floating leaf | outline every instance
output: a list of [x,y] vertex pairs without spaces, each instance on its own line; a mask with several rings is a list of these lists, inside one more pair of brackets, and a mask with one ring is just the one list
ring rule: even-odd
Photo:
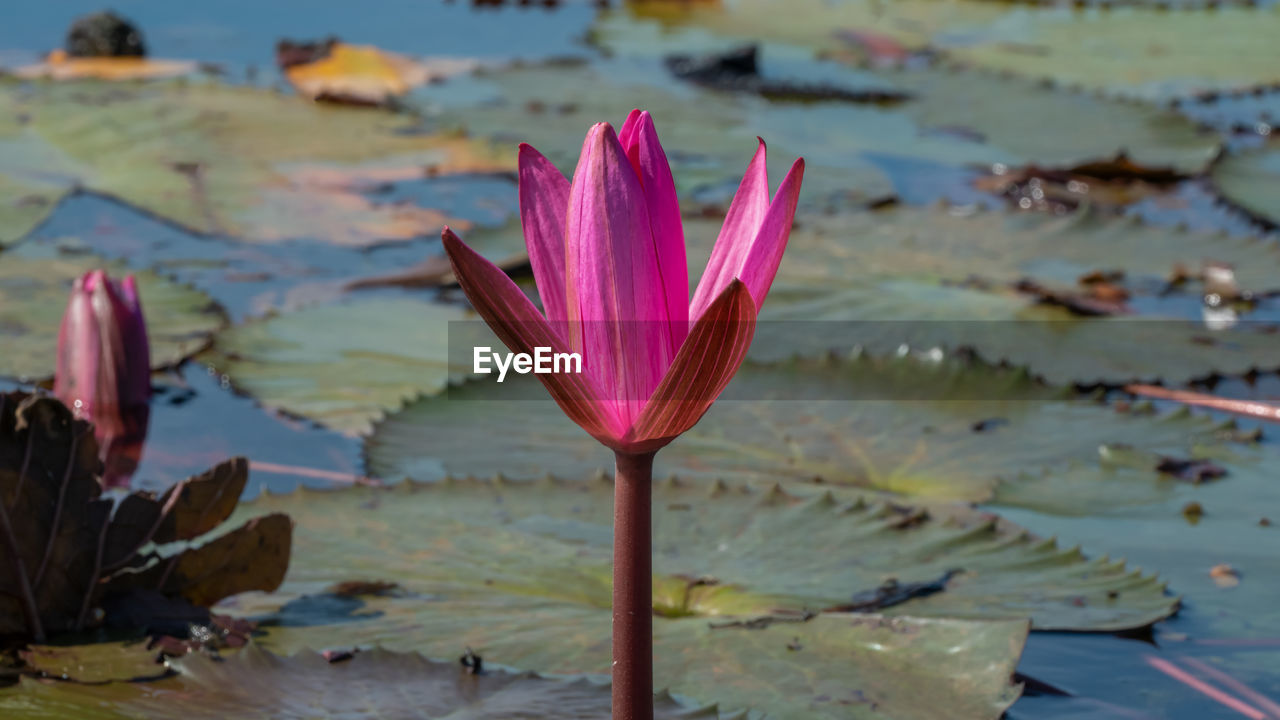
[[284,70],[285,77],[300,94],[311,99],[361,105],[382,105],[418,86],[475,69],[477,63],[473,60],[441,58],[419,61],[403,55],[382,50],[376,47],[354,45],[338,42],[328,47],[325,55],[312,61],[289,65]]
[[[528,277],[530,265],[522,228],[518,219],[513,219],[496,228],[479,228],[467,235],[466,240],[468,245],[511,275],[523,273]],[[422,262],[388,273],[363,277],[348,281],[344,286],[344,290],[357,290],[384,287],[425,288],[457,285],[448,257],[443,254],[430,256]]]
[[448,352],[449,324],[471,316],[460,308],[406,299],[374,299],[343,304],[312,307],[276,317],[251,321],[220,334],[214,349],[201,358],[217,371],[228,375],[236,387],[250,394],[268,407],[281,409],[351,435],[368,431],[371,422],[416,394],[437,394],[445,385],[451,373],[466,372],[469,368],[450,368]]
[[[1280,615],[1274,611],[1276,597],[1280,596],[1280,557],[1276,556],[1277,527],[1260,524],[1261,517],[1276,517],[1275,508],[1280,507],[1280,483],[1276,482],[1277,445],[1270,439],[1270,427],[1264,425],[1264,440],[1252,446],[1235,445],[1228,457],[1214,455],[1229,474],[1222,481],[1195,485],[1168,478],[1160,481],[1159,497],[1134,498],[1132,490],[1150,485],[1150,473],[1121,463],[1101,468],[1073,466],[1050,469],[1042,476],[1000,486],[994,501],[1002,506],[1001,513],[1092,552],[1111,552],[1145,568],[1160,568],[1161,575],[1181,596],[1182,608],[1175,623],[1157,626],[1156,641],[1165,652],[1196,654],[1275,698],[1276,638],[1280,636]],[[1049,665],[1074,683],[1094,675],[1098,669],[1064,670],[1086,659],[1110,657],[1100,645],[1063,656],[1062,645],[1049,646]],[[1175,716],[1186,707],[1187,694],[1172,693],[1143,704],[1144,710],[1158,716]],[[1209,575],[1213,567],[1225,563],[1241,572],[1241,585],[1226,591]],[[1200,503],[1203,513],[1193,525],[1183,514],[1188,503]],[[1034,663],[1021,669],[1043,677]]]
[[1203,9],[1169,12],[1161,8],[1124,8],[1106,12],[1030,10],[993,25],[974,42],[947,43],[947,52],[958,59],[988,68],[1097,89],[1106,89],[1149,98],[1163,98],[1214,89],[1233,89],[1280,80],[1273,38],[1280,34],[1280,13],[1274,5],[1266,8],[1209,6]]
[[[1183,296],[1197,320],[1159,312],[1170,277],[1213,260],[1235,266],[1238,284],[1260,294],[1275,287],[1280,254],[1269,240],[1182,232],[1084,211],[1067,217],[979,212],[965,218],[933,209],[903,209],[882,212],[809,217],[792,234],[785,259],[763,310],[751,356],[763,360],[857,347],[883,355],[906,345],[917,349],[971,347],[987,360],[1022,365],[1056,383],[1121,382],[1146,378],[1178,383],[1219,373],[1239,373],[1276,367],[1280,340],[1255,323],[1244,323],[1233,332],[1212,333],[1200,319],[1200,296]],[[1008,289],[1025,277],[1051,290],[1080,290],[1078,278],[1097,270],[1122,272],[1139,308],[1153,307],[1147,314],[1121,318],[1083,318],[1060,308],[1032,306],[1033,297],[1019,298]],[[701,271],[719,226],[715,221],[687,220],[685,225],[693,271]]]
[[[786,490],[760,483],[693,479],[670,481],[655,487],[655,605],[659,616],[717,618],[749,618],[857,608],[897,615],[991,619],[1030,616],[1037,629],[1112,630],[1144,626],[1171,614],[1177,603],[1155,579],[1108,560],[1088,560],[992,515],[953,505],[910,506],[840,490],[799,486]],[[512,595],[527,593],[553,600],[607,609],[613,485],[609,482],[447,480],[435,485],[403,484],[389,494],[303,492],[304,498],[272,498],[259,503],[299,518],[300,553],[291,579],[308,584],[327,579],[336,558],[353,557],[368,572],[402,579],[404,590],[416,594],[445,592],[445,601],[462,598],[443,589],[456,582]],[[434,528],[402,550],[372,559],[381,539],[354,539],[368,524],[353,523],[351,533],[336,526],[366,514],[356,502],[371,504],[382,532],[395,534],[401,523],[427,522]],[[430,569],[409,570],[405,564],[431,557]],[[315,554],[315,562],[302,559],[302,547]],[[847,551],[815,553],[814,545]],[[576,558],[566,567],[559,559]]]
[[883,74],[918,99],[901,107],[922,129],[964,128],[987,143],[1009,151],[1019,164],[1035,163],[1042,167],[1069,168],[1096,161],[1110,160],[1120,153],[1140,167],[1192,175],[1204,169],[1218,152],[1219,139],[1178,114],[1163,108],[1102,97],[1095,94],[1056,88],[1021,78],[1001,77],[990,73],[956,70],[901,71]]
[[[0,357],[0,374],[20,378],[43,378],[53,375],[59,324],[73,280],[89,269],[102,268],[115,276],[131,273],[119,263],[110,263],[91,257],[59,259],[27,259],[9,252],[0,263],[0,334],[5,352]],[[146,318],[153,365],[158,368],[175,365],[207,345],[210,335],[226,323],[222,312],[208,296],[192,288],[175,283],[150,271],[135,272]]]
[[[58,202],[67,192],[66,188],[57,183],[33,178],[17,178],[0,175],[0,247],[19,240],[44,220],[51,213]],[[0,150],[7,147],[6,141],[0,136]]]
[[[828,52],[844,49],[849,43],[841,37],[841,31],[874,32],[914,50],[925,48],[935,35],[957,25],[980,27],[997,20],[1009,11],[999,3],[981,2],[952,2],[942,5],[926,0],[901,0],[888,4],[862,0],[833,3],[822,0],[791,0],[784,22],[780,20],[775,0],[736,0],[725,4],[686,3],[680,12],[668,12],[661,16],[663,33],[672,42],[689,43],[689,38],[677,35],[672,31],[692,28],[717,38],[729,38],[733,41],[748,38]],[[648,3],[627,4],[625,11],[607,14],[597,28],[597,38],[613,46],[616,36],[635,32],[635,26],[649,16]]]
[[[158,650],[148,648],[148,640],[141,639],[130,641],[58,646],[52,645],[33,645],[21,653],[26,669],[49,678],[89,683],[146,679],[156,679],[168,673],[169,669],[160,662]],[[0,690],[0,709],[5,705],[5,692]]]
[[[1149,226],[1134,218],[1120,218],[1086,208],[1065,216],[982,211],[963,214],[929,208],[906,208],[864,213],[848,213],[812,218],[793,231],[782,273],[796,277],[814,277],[824,268],[847,279],[860,273],[924,280],[941,280],[958,284],[975,279],[1008,286],[1025,277],[1058,289],[1079,288],[1079,278],[1097,272],[1116,274],[1136,293],[1151,295],[1168,290],[1175,275],[1201,271],[1209,262],[1230,266],[1241,289],[1259,295],[1280,290],[1280,250],[1271,239],[1185,231]],[[694,219],[689,239],[699,256],[708,253],[718,227]]]
[[[748,39],[806,48],[824,54],[839,54],[858,43],[849,33],[872,32],[914,51],[928,50],[947,58],[1037,79],[1050,78],[1065,84],[1161,98],[1209,89],[1237,88],[1280,80],[1272,38],[1280,32],[1280,14],[1275,7],[1219,7],[1215,2],[1173,12],[1166,6],[1087,9],[1064,7],[1028,8],[981,0],[961,0],[943,5],[925,0],[902,0],[890,3],[861,0],[834,3],[821,0],[792,0],[784,23],[779,21],[776,2],[769,0],[740,0],[722,8],[698,8],[668,22],[677,29],[687,28],[738,41]],[[606,41],[641,24],[615,13],[601,32]],[[668,42],[701,39],[667,30]],[[1136,4],[1122,0],[1111,5]]]
[[[425,133],[407,116],[337,107],[322,107],[262,90],[202,84],[105,85],[90,83],[63,83],[39,86],[39,92],[23,92],[18,84],[0,82],[0,116],[23,117],[22,124],[0,125],[0,176],[9,178],[0,188],[29,186],[34,182],[55,183],[64,188],[81,187],[117,198],[198,232],[231,235],[258,242],[310,236],[340,244],[359,245],[431,235],[449,218],[438,209],[379,204],[361,194],[313,181],[316,167],[342,172],[456,173],[511,169],[515,153],[499,154],[492,146],[450,133]],[[12,207],[21,198],[0,196],[0,207]],[[43,157],[57,158],[57,163],[36,162]]]
[[[988,498],[1000,482],[1073,461],[1098,466],[1103,444],[1127,444],[1156,454],[1187,455],[1200,443],[1210,444],[1220,430],[1217,424],[1173,414],[1155,418],[1120,412],[1106,404],[1068,399],[1017,371],[997,370],[962,360],[924,361],[860,357],[847,360],[795,360],[775,365],[745,365],[720,400],[697,425],[658,456],[658,470],[686,476],[814,480],[910,494],[979,501]],[[474,382],[451,388],[446,396],[417,401],[379,424],[364,449],[369,471],[380,477],[434,479],[446,473],[535,477],[544,471],[571,475],[610,465],[610,455],[558,413],[535,380],[508,377],[504,383]],[[1147,468],[1148,492],[1159,498],[1154,459]]]
[[14,69],[13,75],[20,78],[63,80],[76,80],[93,79],[121,81],[169,78],[192,74],[197,68],[197,62],[181,60],[162,60],[140,57],[73,57],[61,50],[54,50],[41,62]]
[[[993,501],[1005,508],[1002,512],[1089,549],[1105,548],[1145,567],[1160,567],[1162,576],[1183,596],[1185,612],[1180,613],[1177,630],[1203,641],[1238,639],[1247,641],[1280,636],[1280,616],[1271,610],[1280,587],[1280,565],[1275,552],[1277,528],[1258,523],[1280,505],[1280,485],[1274,481],[1278,447],[1267,441],[1254,446],[1234,446],[1230,454],[1217,459],[1229,474],[1221,481],[1196,485],[1169,478],[1160,481],[1159,496],[1136,499],[1125,491],[1149,482],[1149,472],[1125,463],[1112,463],[1100,468],[1073,466],[1048,469],[1042,476],[1000,486]],[[1244,579],[1236,592],[1224,593],[1208,575],[1211,568],[1224,562],[1239,570]],[[1188,502],[1200,503],[1203,513],[1193,525],[1182,513]],[[1243,669],[1256,667],[1247,655],[1230,656]]]
[[[914,173],[936,173],[938,167],[1044,164],[1062,168],[1115,157],[1122,150],[1138,163],[1186,174],[1203,170],[1217,151],[1217,139],[1171,111],[1044,88],[1028,81],[946,71],[904,71],[869,77],[878,89],[911,93],[918,98],[889,109],[829,102],[821,105],[775,103],[747,95],[700,91],[693,86],[661,92],[652,85],[657,81],[632,71],[611,73],[587,68],[532,68],[505,71],[486,76],[500,90],[500,100],[454,112],[473,132],[503,142],[528,141],[569,172],[580,148],[582,131],[600,118],[623,117],[630,107],[645,107],[658,118],[683,198],[725,205],[742,174],[744,150],[757,134],[766,138],[775,157],[806,156],[806,202],[812,205],[843,204],[905,192],[900,179],[890,183],[891,169],[909,159],[928,163]],[[510,135],[510,127],[527,128],[518,139]],[[968,135],[943,132],[962,127]]]
[[1211,172],[1212,182],[1223,197],[1231,203],[1271,226],[1280,225],[1280,143],[1273,143],[1257,151],[1228,154],[1215,164]]
[[[810,492],[795,496],[760,485],[689,481],[655,485],[655,685],[729,709],[748,707],[779,718],[933,717],[943,705],[953,717],[997,717],[1014,695],[1008,680],[1027,626],[1018,620],[971,621],[825,613],[809,618],[802,611],[846,603],[858,592],[878,589],[888,578],[933,580],[956,565],[970,568],[935,595],[889,608],[895,614],[963,615],[1004,618],[1043,610],[1047,621],[1091,618],[1099,623],[1142,621],[1167,614],[1171,601],[1154,581],[1109,565],[1086,563],[989,516],[961,508],[939,509],[937,516],[920,516],[889,503],[867,503]],[[285,593],[321,592],[356,566],[373,576],[398,578],[402,593],[367,598],[357,614],[290,620],[292,608],[307,604],[305,596],[283,606],[262,641],[268,648],[289,650],[319,643],[335,646],[379,644],[395,649],[414,648],[433,657],[458,657],[467,646],[500,664],[557,673],[607,673],[609,664],[612,483],[603,480],[530,482],[455,480],[428,485],[406,484],[380,490],[298,491],[292,495],[262,496],[247,506],[258,512],[298,512],[297,551]],[[1094,606],[1076,607],[1065,598],[1084,593]],[[1102,587],[1124,587],[1119,600],[1109,602]]]
[[[517,69],[488,76],[502,89],[501,101],[476,108],[468,125],[473,131],[499,137],[513,126],[527,126],[534,135],[527,139],[567,169],[581,143],[574,138],[593,118],[612,117],[629,102],[650,109],[663,125],[664,144],[673,156],[675,176],[682,189],[737,182],[733,140],[741,127],[766,139],[775,153],[807,157],[806,202],[819,203],[874,198],[892,191],[909,194],[903,183],[936,181],[937,167],[1039,165],[1063,169],[1112,159],[1123,152],[1138,167],[1187,175],[1202,171],[1218,152],[1219,139],[1172,110],[1047,87],[1027,79],[999,77],[990,73],[921,68],[873,73],[791,59],[783,53],[792,76],[779,72],[772,82],[782,82],[793,76],[810,85],[814,78],[880,95],[907,94],[913,99],[887,108],[835,103],[774,103],[740,93],[700,92],[691,85],[661,93],[652,86],[670,83],[621,64],[613,73],[588,69]],[[650,61],[669,45],[674,53],[690,51],[682,38],[651,37],[645,26],[626,25],[614,34],[636,33],[645,40],[630,51]],[[907,180],[893,177],[895,168],[911,160],[930,164],[909,171]],[[564,122],[539,124],[531,109],[564,115]],[[605,45],[632,46],[605,35]],[[710,129],[730,129],[717,137]],[[708,176],[717,168],[722,177]]]
[[[764,135],[774,158],[788,158],[787,162],[774,161],[775,169],[785,170],[791,157],[806,155],[806,198],[809,202],[832,195],[873,198],[892,190],[877,167],[843,147],[814,151],[815,145],[805,136],[809,129],[788,127],[789,115],[762,98],[701,91],[693,86],[670,86],[664,69],[654,68],[655,77],[620,68],[538,66],[485,73],[477,102],[443,110],[445,120],[467,127],[471,134],[513,147],[520,142],[531,144],[569,174],[581,150],[583,136],[593,123],[606,120],[617,125],[637,106],[650,111],[658,124],[679,191],[686,201],[694,193],[727,203],[742,177],[760,135]],[[866,120],[868,131],[895,138],[915,134],[911,128],[895,128],[893,118],[874,108],[831,106],[823,117],[851,128],[850,116]],[[962,148],[966,160],[981,156]],[[861,134],[845,145],[864,140]]]
[[[360,717],[397,718],[431,718],[464,717],[476,720],[505,720],[516,716],[530,720],[596,720],[610,715],[610,686],[586,679],[555,679],[491,669],[477,675],[468,675],[454,662],[436,662],[417,654],[377,650],[357,653],[348,660],[330,663],[318,653],[304,651],[289,657],[277,656],[254,645],[224,660],[197,654],[172,662],[178,676],[155,683],[96,686],[42,683],[26,679],[16,691],[0,692],[0,710],[34,720],[73,717],[89,720],[161,720],[179,715],[196,720],[204,718],[306,718],[313,720]],[[712,707],[699,707],[680,702],[664,694],[655,699],[654,720],[727,717]]]
[[[210,543],[194,549],[148,548],[199,528],[220,524],[206,519],[191,519],[193,513],[225,519],[226,503],[218,500],[218,490],[233,489],[232,506],[247,477],[247,462],[240,458],[197,478],[190,479],[166,497],[163,506],[147,493],[137,492],[118,501],[101,497],[97,451],[90,424],[76,418],[56,399],[16,392],[0,394],[0,571],[0,634],[26,636],[41,642],[50,634],[79,630],[118,618],[103,617],[114,596],[145,588],[207,606],[227,596],[248,590],[270,590],[279,585],[288,564],[290,524],[285,516],[258,518]],[[133,614],[140,625],[150,622]]]

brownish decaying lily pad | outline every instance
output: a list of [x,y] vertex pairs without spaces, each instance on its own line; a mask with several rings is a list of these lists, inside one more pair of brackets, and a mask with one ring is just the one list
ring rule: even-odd
[[242,458],[231,459],[198,476],[183,481],[159,497],[138,491],[116,502],[103,496],[99,478],[101,469],[91,425],[76,418],[55,398],[20,392],[0,394],[0,634],[42,640],[49,635],[119,622],[121,614],[108,618],[108,608],[129,607],[131,625],[144,626],[151,622],[135,603],[112,603],[123,593],[150,592],[205,607],[227,596],[249,590],[274,590],[282,580],[288,565],[292,526],[287,516],[276,514],[257,518],[207,544],[177,552],[166,544],[195,539],[220,526],[233,511],[248,477],[248,462]]

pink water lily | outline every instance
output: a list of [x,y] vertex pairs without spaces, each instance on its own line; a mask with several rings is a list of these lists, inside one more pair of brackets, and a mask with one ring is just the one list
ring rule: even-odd
[[698,422],[741,365],[754,332],[757,314],[777,273],[796,209],[805,164],[798,158],[772,199],[769,194],[765,145],[761,142],[735,195],[709,261],[690,301],[683,228],[672,174],[649,113],[634,110],[617,133],[606,122],[593,126],[587,135],[572,182],[531,146],[521,145],[519,161],[520,209],[527,248],[545,314],[498,268],[477,254],[445,227],[442,239],[460,285],[481,316],[513,352],[534,355],[538,347],[579,354],[583,372],[537,374],[566,415],[615,453],[612,666],[613,720],[653,720],[652,654],[651,495],[653,459],[658,450]]
[[93,423],[104,467],[103,480],[107,487],[127,484],[139,461],[149,419],[150,379],[151,369],[146,327],[135,279],[131,275],[118,284],[102,270],[93,270],[75,281],[59,331],[54,392],[76,415]]
[[584,373],[538,375],[557,403],[572,420],[605,445],[619,452],[638,453],[657,450],[697,423],[741,365],[753,333],[756,317],[780,264],[794,218],[804,167],[803,158],[796,161],[772,199],[769,193],[765,146],[762,140],[735,195],[705,271],[690,301],[684,235],[672,173],[649,113],[634,110],[617,134],[607,122],[594,125],[588,134],[571,184],[540,152],[525,144],[519,148],[519,186],[521,217],[530,260],[545,314],[539,311],[501,270],[474,252],[446,228],[443,241],[462,288],[481,315],[513,352],[531,352],[539,345],[581,354]]

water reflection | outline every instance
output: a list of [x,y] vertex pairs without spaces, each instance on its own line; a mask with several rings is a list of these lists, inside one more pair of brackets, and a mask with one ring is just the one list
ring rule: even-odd
[[[253,466],[244,497],[255,496],[264,489],[274,492],[289,492],[301,485],[330,488],[340,482],[319,475],[354,478],[360,474],[361,463],[358,440],[266,412],[252,400],[232,393],[218,375],[211,375],[201,364],[189,362],[173,373],[153,375],[154,395],[151,402],[150,427],[141,461],[133,475],[132,488],[159,492],[190,476],[195,475],[232,456],[244,456],[263,465]],[[19,389],[27,391],[37,390],[32,386],[0,379],[0,391]]]

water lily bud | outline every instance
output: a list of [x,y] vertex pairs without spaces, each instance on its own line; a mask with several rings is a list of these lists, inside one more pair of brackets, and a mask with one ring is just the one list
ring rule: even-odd
[[103,482],[106,487],[127,485],[140,459],[149,419],[150,381],[150,356],[145,324],[135,280],[131,275],[118,284],[102,270],[93,270],[75,281],[59,333],[54,392],[77,416],[93,423],[104,465]]

